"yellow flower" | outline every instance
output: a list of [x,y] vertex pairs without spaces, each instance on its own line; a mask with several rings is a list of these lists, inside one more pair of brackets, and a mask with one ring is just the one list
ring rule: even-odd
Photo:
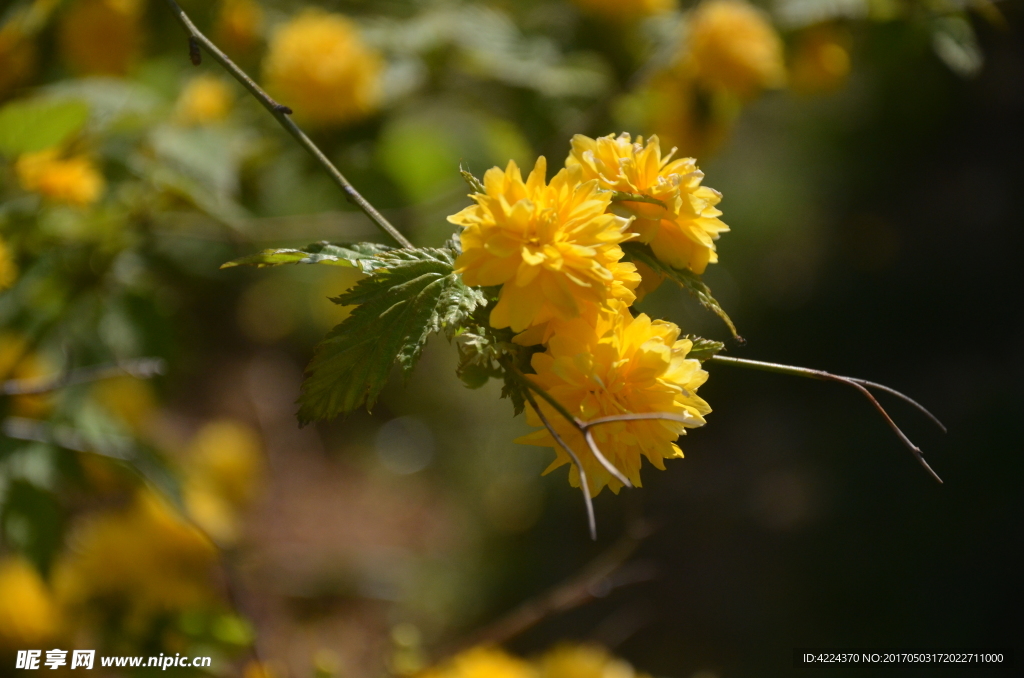
[[[698,360],[686,359],[693,342],[679,338],[680,328],[669,322],[651,319],[644,313],[633,319],[624,303],[600,315],[595,327],[582,320],[560,323],[545,352],[533,355],[532,364],[536,374],[528,376],[575,416],[585,421],[600,417],[630,413],[669,413],[686,418],[686,422],[670,420],[640,420],[602,424],[591,429],[601,453],[635,485],[640,486],[641,455],[657,468],[664,470],[664,459],[683,457],[683,453],[674,441],[689,428],[703,425],[711,407],[694,393],[707,377]],[[591,496],[596,496],[606,484],[616,494],[622,485],[599,464],[576,428],[542,400],[538,404],[556,431],[578,456],[586,472]],[[518,443],[555,448],[556,458],[545,473],[572,461],[545,428],[518,439]],[[534,427],[543,425],[536,413],[528,407],[527,422]],[[575,465],[570,472],[570,484],[579,487],[579,475]]]
[[637,233],[641,242],[648,243],[660,260],[676,268],[689,268],[696,273],[703,273],[708,263],[718,262],[714,242],[727,227],[718,217],[722,214],[716,207],[722,196],[715,190],[700,185],[704,175],[697,167],[694,158],[671,159],[672,153],[662,158],[658,137],[652,136],[645,145],[641,136],[634,143],[628,133],[619,136],[609,135],[595,140],[582,135],[573,136],[571,153],[566,161],[567,167],[581,167],[583,180],[596,180],[603,189],[641,195],[657,200],[660,204],[635,201],[618,202],[616,206],[636,218],[630,228]]
[[833,26],[824,25],[810,29],[799,37],[793,54],[790,72],[790,84],[793,89],[802,93],[812,93],[827,92],[841,87],[845,82],[850,70],[849,38]]
[[560,644],[548,651],[538,659],[540,678],[640,678],[628,663],[611,655],[602,647],[595,645]]
[[498,648],[478,646],[462,652],[441,666],[419,674],[419,678],[537,678],[536,672],[528,663],[509,655]]
[[498,302],[491,313],[490,324],[497,328],[511,327],[516,332],[554,320],[569,320],[618,298],[632,304],[639,279],[632,264],[619,262],[623,255],[619,244],[631,237],[628,220],[606,212],[612,197],[594,181],[581,182],[581,170],[577,167],[565,168],[546,184],[546,160],[540,157],[525,183],[516,162],[510,161],[506,169],[492,168],[484,176],[485,193],[470,196],[478,203],[448,218],[451,223],[464,227],[461,236],[463,252],[455,264],[467,285],[502,286]]
[[234,98],[230,87],[224,80],[212,75],[201,75],[190,80],[182,90],[179,96],[176,106],[176,120],[185,125],[202,125],[224,120],[230,112]]
[[785,81],[782,42],[765,13],[743,0],[705,0],[693,11],[688,24],[688,35],[681,66],[687,71],[704,87],[711,90],[724,89],[741,98],[750,98],[762,89],[780,87]]
[[675,0],[573,0],[574,3],[586,12],[604,17],[611,20],[626,21],[672,10],[676,5]]
[[230,54],[235,55],[243,55],[252,50],[259,40],[264,18],[262,7],[252,0],[224,0],[217,17],[214,33],[217,44]]
[[[10,373],[10,379],[32,381],[53,376],[58,373],[58,368],[48,359],[38,352],[29,352],[21,357]],[[53,404],[53,393],[36,393],[17,395],[13,397],[11,403],[11,412],[17,416],[38,419],[43,418],[49,414]]]
[[31,78],[35,71],[37,59],[37,52],[34,42],[20,29],[19,22],[11,21],[0,27],[0,90],[0,99],[4,98],[10,92],[23,85]]
[[382,60],[379,54],[364,43],[355,24],[343,16],[307,9],[273,34],[263,67],[268,89],[280,102],[292,108],[297,118],[316,125],[342,124],[365,117],[377,108],[379,101],[379,84]]
[[15,164],[15,170],[22,188],[38,193],[55,202],[81,206],[91,205],[99,199],[105,187],[105,182],[103,176],[92,162],[84,156],[61,158],[59,150],[51,148],[46,150],[22,155]]
[[260,441],[256,434],[245,425],[229,420],[222,420],[207,424],[197,433],[188,450],[186,461],[187,466],[184,493],[185,504],[190,514],[203,529],[220,543],[231,543],[239,537],[239,512],[255,498],[262,480],[264,470]]
[[58,609],[48,588],[35,568],[23,558],[9,556],[0,560],[0,648],[15,650],[41,646],[53,640],[59,633],[60,622]]
[[18,273],[18,268],[12,252],[9,246],[4,239],[0,236],[0,291],[4,290],[12,286],[17,279]]
[[143,625],[155,615],[181,610],[207,602],[213,598],[211,569],[216,559],[215,548],[206,537],[186,522],[161,498],[148,489],[139,491],[131,504],[124,509],[107,511],[94,516],[82,525],[74,536],[71,550],[55,565],[54,580],[59,599],[73,607],[89,607],[102,600],[124,609],[130,622]]
[[141,55],[142,40],[142,22],[144,6],[141,0],[76,0],[63,16],[60,28],[60,45],[64,61],[72,71],[80,75],[126,75]]

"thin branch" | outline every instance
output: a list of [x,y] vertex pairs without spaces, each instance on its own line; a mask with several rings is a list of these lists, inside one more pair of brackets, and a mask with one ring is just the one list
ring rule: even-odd
[[96,381],[127,375],[142,379],[147,379],[163,373],[165,366],[164,360],[157,358],[144,358],[112,364],[100,365],[70,370],[49,376],[24,379],[9,380],[0,384],[0,395],[30,395],[46,393],[71,385]]
[[595,514],[585,471],[579,459],[572,449],[567,445],[549,422],[528,390],[523,394],[539,417],[544,425],[555,440],[570,457],[577,468],[580,480],[580,487],[583,494],[588,518],[588,524],[591,537],[595,542],[597,538]]
[[512,639],[547,618],[578,607],[597,598],[604,597],[616,588],[650,580],[655,574],[649,569],[639,576],[618,580],[613,576],[621,570],[643,541],[654,532],[644,521],[638,521],[607,550],[599,555],[578,573],[533,599],[528,600],[466,639],[449,647],[439,654],[443,657],[450,656],[465,648],[483,644],[500,645]]
[[256,98],[277,120],[321,165],[345,194],[348,200],[359,208],[384,232],[405,248],[414,247],[375,207],[364,198],[314,143],[288,116],[293,110],[275,101],[268,94],[197,28],[181,7],[173,0],[166,0],[176,18],[190,36],[190,54],[195,54],[192,48],[196,42],[200,45]]
[[582,421],[570,414],[568,410],[542,388],[535,384],[524,374],[516,372],[517,376],[532,390],[539,394],[551,405],[586,438],[589,447],[597,460],[610,474],[627,487],[634,487],[631,481],[614,466],[601,452],[588,433],[589,422]]
[[875,383],[834,374],[814,369],[717,355],[708,359],[708,361],[776,373],[805,377],[825,381],[831,381],[848,385],[854,388],[867,398],[883,417],[904,445],[910,450],[917,460],[939,483],[944,482],[925,460],[920,449],[909,440],[874,396],[867,390],[867,386],[875,387],[893,394],[910,403],[923,412],[945,432],[945,428],[938,419],[915,401],[893,389]]

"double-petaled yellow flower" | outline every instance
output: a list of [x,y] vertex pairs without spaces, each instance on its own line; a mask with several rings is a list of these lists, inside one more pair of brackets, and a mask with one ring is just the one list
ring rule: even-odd
[[629,663],[613,656],[602,646],[591,644],[570,644],[566,643],[557,645],[546,652],[537,660],[539,671],[539,678],[640,678],[646,674],[638,674]]
[[617,203],[618,207],[635,218],[631,229],[637,233],[641,242],[648,243],[660,260],[676,268],[688,268],[698,274],[703,273],[708,263],[718,262],[714,241],[728,228],[718,217],[722,214],[716,207],[722,195],[713,189],[700,185],[704,176],[693,158],[672,159],[672,152],[663,157],[658,138],[653,135],[645,145],[642,136],[633,141],[628,133],[619,136],[609,135],[595,140],[578,134],[572,139],[572,150],[566,161],[567,167],[580,167],[583,180],[596,180],[603,189],[643,196],[657,202],[624,201]]
[[724,89],[741,98],[750,98],[762,89],[781,87],[786,80],[782,41],[767,16],[760,10],[744,0],[705,0],[691,14],[686,42],[680,65],[683,71],[708,90]]
[[375,110],[379,103],[382,60],[379,54],[364,43],[356,25],[345,17],[316,10],[307,10],[290,21],[273,35],[263,67],[268,89],[282,103],[292,108],[297,118],[316,125],[342,124],[365,117]]
[[83,156],[62,158],[59,149],[48,149],[42,151],[21,155],[15,165],[15,170],[22,188],[37,193],[54,202],[86,207],[96,202],[104,190],[105,182],[103,177],[91,160]]
[[493,167],[484,176],[484,192],[470,196],[478,203],[448,218],[463,229],[461,236],[463,251],[455,265],[468,286],[502,286],[498,302],[491,312],[490,324],[497,328],[509,327],[518,332],[556,320],[567,320],[594,313],[615,298],[632,304],[639,277],[633,264],[620,262],[624,254],[619,244],[632,237],[628,220],[607,212],[612,197],[596,180],[582,181],[580,167],[567,167],[546,183],[546,160],[541,156],[525,182],[517,164],[510,162],[505,170]]
[[[664,470],[664,460],[684,456],[675,441],[688,428],[702,426],[711,408],[695,392],[708,376],[697,360],[686,358],[693,342],[679,338],[680,328],[669,322],[650,319],[645,313],[633,318],[625,304],[617,308],[601,314],[595,327],[581,319],[559,324],[544,353],[535,354],[531,361],[536,374],[527,376],[581,421],[630,413],[667,413],[682,417],[682,421],[663,419],[625,421],[602,424],[591,429],[602,455],[635,485],[640,486],[641,457],[646,457],[655,467]],[[541,399],[538,404],[553,428],[574,451],[586,472],[591,496],[595,496],[607,485],[616,494],[622,485],[595,458],[578,429]],[[555,448],[556,458],[545,474],[572,461],[546,428],[517,439],[518,443]],[[527,409],[528,424],[540,427],[543,423],[532,408]],[[575,465],[570,472],[570,483],[577,488],[581,482]]]
[[460,653],[440,666],[419,674],[417,678],[537,678],[537,672],[529,663],[508,654],[498,648],[483,646],[478,646]]

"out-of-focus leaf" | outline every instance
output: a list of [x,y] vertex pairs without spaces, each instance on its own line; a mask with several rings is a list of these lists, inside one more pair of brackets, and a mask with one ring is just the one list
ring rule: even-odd
[[644,263],[657,273],[665,276],[675,281],[697,299],[703,306],[717,315],[725,322],[734,338],[739,338],[735,325],[718,302],[712,295],[709,288],[698,275],[687,269],[680,269],[674,268],[660,261],[654,254],[649,246],[633,242],[627,242],[622,245],[627,257],[635,261]]
[[873,12],[876,20],[883,20],[889,12],[887,8],[893,4],[888,0],[872,3],[865,0],[781,0],[775,3],[773,12],[780,27],[791,29],[797,29],[825,22],[844,19],[863,19]]
[[63,80],[48,86],[42,90],[47,100],[60,101],[76,100],[86,102],[90,109],[89,130],[101,131],[128,117],[142,118],[155,112],[160,107],[161,99],[152,89],[134,81],[108,77],[92,77]]
[[383,265],[334,301],[340,304],[357,306],[346,320],[332,330],[318,347],[308,368],[300,399],[299,420],[306,423],[350,412],[364,403],[372,408],[393,366],[397,364],[405,374],[411,372],[430,334],[445,329],[450,337],[478,306],[485,303],[484,293],[465,285],[454,270],[454,252],[449,249],[424,248],[409,250],[394,250],[377,255]]
[[691,359],[695,359],[702,362],[712,357],[722,351],[725,347],[724,343],[718,341],[706,339],[695,335],[687,335],[683,338],[688,339],[692,342],[692,347],[686,357]]
[[390,246],[374,243],[331,243],[323,241],[298,249],[267,249],[258,253],[227,262],[221,266],[222,269],[242,265],[255,266],[259,268],[287,264],[322,264],[354,268],[367,272],[384,265],[376,256],[391,250]]
[[974,30],[969,21],[962,14],[935,18],[932,23],[932,44],[935,52],[948,67],[960,76],[967,78],[976,76],[981,70],[983,63],[983,54],[978,44]]
[[81,101],[58,101],[30,100],[12,102],[0,109],[0,152],[10,157],[22,153],[39,151],[58,145],[80,130],[89,118],[89,106]]

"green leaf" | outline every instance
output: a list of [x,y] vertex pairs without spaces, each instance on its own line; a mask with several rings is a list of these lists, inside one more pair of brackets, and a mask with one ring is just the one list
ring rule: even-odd
[[981,71],[984,59],[973,28],[969,20],[963,14],[937,17],[932,23],[932,42],[935,53],[949,68],[962,77],[969,78],[976,76]]
[[255,266],[260,268],[285,264],[323,264],[346,267],[358,268],[364,272],[368,272],[382,265],[376,256],[392,250],[389,246],[373,243],[331,243],[323,241],[298,249],[266,249],[259,253],[230,261],[222,265],[221,269],[244,265]]
[[725,346],[723,342],[711,340],[694,335],[687,335],[683,338],[690,340],[693,345],[686,357],[690,359],[695,359],[702,362],[709,359],[724,350]]
[[654,254],[649,246],[634,242],[623,243],[622,247],[628,258],[645,264],[657,273],[665,276],[675,281],[692,295],[707,309],[719,316],[728,327],[733,337],[742,340],[738,334],[735,325],[718,302],[711,294],[710,290],[698,275],[687,269],[680,269],[674,268],[660,261]]
[[394,365],[398,365],[406,375],[411,372],[430,334],[444,329],[450,338],[478,306],[487,303],[482,292],[466,286],[454,269],[454,252],[449,249],[422,248],[393,250],[376,255],[379,268],[368,271],[370,275],[334,301],[343,305],[356,305],[349,318],[333,329],[319,345],[309,366],[300,399],[299,420],[304,423],[350,412],[365,403],[369,409],[374,404]]
[[0,152],[10,157],[21,153],[36,152],[58,145],[81,129],[89,117],[89,106],[81,101],[51,101],[37,100],[11,102],[0,110]]

